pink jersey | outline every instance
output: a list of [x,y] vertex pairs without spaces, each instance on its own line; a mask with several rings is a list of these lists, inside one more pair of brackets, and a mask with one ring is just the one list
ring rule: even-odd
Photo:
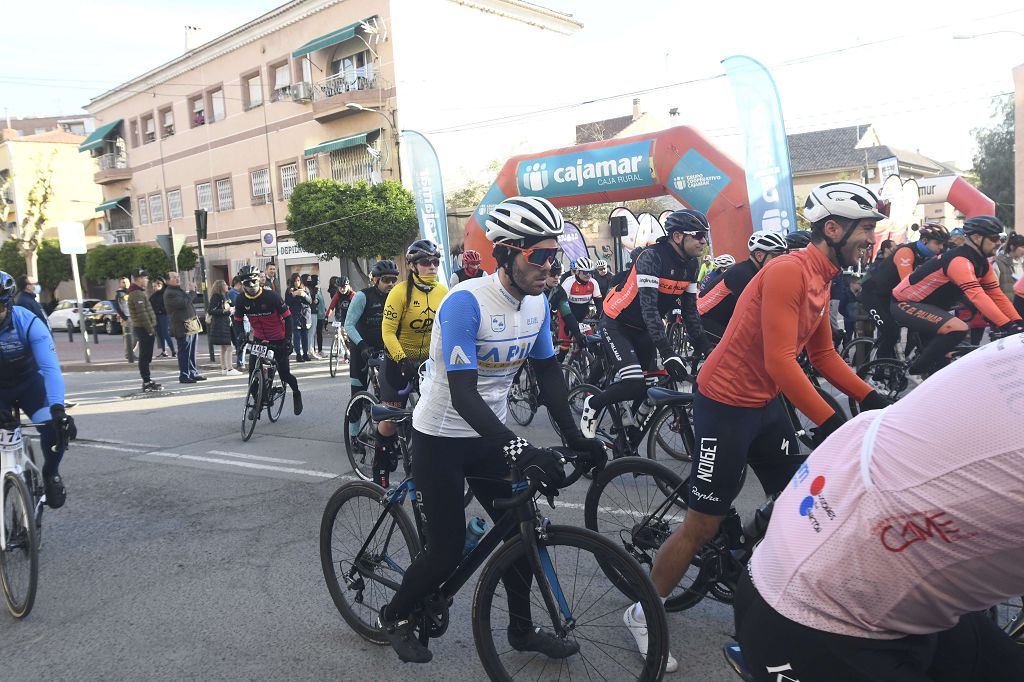
[[813,452],[776,503],[766,537],[754,552],[750,567],[754,584],[767,602],[784,617],[813,629],[850,636],[883,639],[937,632],[954,626],[961,614],[982,610],[1008,597],[1024,594],[1024,461],[1024,333],[988,345],[956,361],[885,410],[867,412],[850,421]]
[[1022,277],[1016,281],[1013,288],[1014,293],[1018,297],[1024,298],[1024,277]]

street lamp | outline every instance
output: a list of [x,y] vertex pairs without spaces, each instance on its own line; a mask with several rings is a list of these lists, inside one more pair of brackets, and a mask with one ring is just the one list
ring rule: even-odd
[[393,111],[390,116],[381,111],[365,107],[357,103],[345,103],[345,108],[351,111],[372,113],[380,116],[386,120],[390,125],[393,132],[396,155],[398,158],[397,169],[398,179],[401,184],[402,179],[400,155],[399,151],[400,137]]

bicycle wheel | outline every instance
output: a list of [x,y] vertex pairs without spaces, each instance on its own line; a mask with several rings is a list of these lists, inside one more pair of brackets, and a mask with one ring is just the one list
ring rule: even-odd
[[[583,403],[586,397],[600,393],[601,389],[590,384],[582,383],[570,390],[567,399],[572,415],[577,419],[581,418],[583,407]],[[598,430],[611,424],[611,418],[608,414],[607,410],[603,410],[598,417]],[[556,433],[560,436],[561,434],[557,425],[552,418],[551,423]]]
[[8,610],[16,618],[22,618],[29,614],[33,606],[37,588],[39,564],[38,557],[38,537],[33,519],[34,509],[32,498],[23,479],[13,472],[8,472],[3,478],[3,509],[5,545],[0,548],[0,577]]
[[[667,622],[659,598],[645,572],[619,547],[597,534],[580,528],[553,525],[546,528],[546,537],[538,540],[545,581],[560,606],[558,623],[551,623],[538,579],[522,574],[517,563],[524,559],[527,548],[520,537],[505,543],[485,565],[475,591],[473,605],[473,633],[477,651],[484,669],[491,680],[639,679],[656,681],[663,674],[668,654]],[[564,630],[568,639],[579,646],[579,653],[556,661],[534,652],[518,652],[508,644],[507,632],[512,619],[508,607],[509,594],[502,577],[517,578],[528,582],[529,594],[515,593],[516,601],[529,607],[532,624],[551,633]],[[634,601],[640,601],[647,619],[649,642],[646,660],[638,654],[632,636],[623,624],[623,612]],[[616,583],[628,583],[637,598],[627,597],[616,588]],[[614,582],[605,575],[608,570],[614,571]]]
[[[811,452],[814,448],[814,440],[812,430],[817,428],[817,424],[801,412],[787,399],[783,397],[786,403],[795,432],[804,452]],[[836,398],[820,387],[815,386],[816,393],[837,413],[846,418],[847,414]]]
[[670,346],[676,354],[682,357],[686,357],[686,344],[687,338],[684,324],[677,322],[673,322],[668,325],[667,334]]
[[340,339],[336,335],[332,343],[329,358],[329,370],[331,378],[335,378],[337,373],[339,356],[340,356]]
[[[692,403],[684,405],[676,405],[663,409],[660,414],[656,415],[647,440],[647,455],[649,459],[665,460],[658,454],[667,453],[672,459],[684,462],[691,462],[694,449],[695,438],[692,426]],[[686,473],[678,472],[684,477],[688,475],[688,466]]]
[[[413,524],[402,507],[394,505],[386,510],[386,517],[370,538],[371,533],[382,515],[384,490],[375,484],[364,481],[354,481],[341,486],[329,500],[323,514],[320,531],[320,554],[323,574],[333,601],[346,623],[363,638],[378,644],[386,644],[387,640],[380,632],[376,623],[380,608],[387,604],[403,579],[405,570],[421,549]],[[360,553],[365,542],[367,548]]]
[[846,363],[852,367],[857,368],[870,360],[875,348],[875,340],[871,337],[858,337],[851,340],[848,344],[844,345],[840,353]]
[[271,385],[270,390],[271,391],[267,406],[267,413],[271,422],[276,422],[279,418],[282,412],[287,392],[287,385],[281,382],[280,385]]
[[[656,462],[641,458],[624,458],[610,463],[590,484],[584,506],[584,521],[587,528],[600,534],[622,548],[648,571],[652,568],[657,551],[668,538],[684,521],[687,508],[686,492],[683,479],[670,469]],[[700,564],[696,557],[676,588],[666,601],[665,608],[669,611],[678,611],[692,607],[704,597],[704,593],[688,590],[698,576]],[[622,582],[616,586],[629,595],[631,586]]]
[[370,416],[370,408],[380,402],[373,395],[365,391],[361,391],[352,396],[346,408],[344,420],[344,442],[347,455],[353,471],[358,477],[365,481],[372,481],[372,465],[376,441],[376,427]]
[[248,441],[253,433],[256,423],[262,410],[263,400],[263,380],[258,370],[251,373],[245,401],[241,425],[241,434],[244,441]]
[[[907,371],[907,364],[898,360],[887,358],[880,358],[864,364],[857,369],[857,375],[882,396],[888,399],[892,402],[896,402],[908,392],[911,381]],[[854,399],[849,398],[851,414],[856,415],[859,411],[859,407]]]
[[533,378],[532,371],[529,367],[523,367],[510,388],[507,398],[508,411],[512,417],[519,425],[526,426],[531,423],[538,407],[535,382]]
[[585,382],[582,376],[579,371],[572,366],[565,365],[561,365],[561,370],[568,391]]

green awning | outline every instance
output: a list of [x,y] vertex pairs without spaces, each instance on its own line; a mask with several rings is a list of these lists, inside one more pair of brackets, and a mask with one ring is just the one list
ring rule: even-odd
[[102,203],[95,208],[95,212],[104,212],[116,208],[120,202],[129,200],[130,196],[121,197],[109,200]]
[[296,50],[292,52],[292,57],[297,58],[302,57],[315,51],[329,47],[353,38],[362,23],[367,22],[374,17],[370,17],[362,22],[357,22],[317,38],[308,42]]
[[365,144],[369,136],[382,131],[382,129],[378,129],[368,132],[324,142],[311,148],[304,149],[304,156],[310,156],[339,149]]
[[80,152],[90,151],[102,146],[104,140],[122,123],[123,119],[118,119],[115,121],[95,129],[79,147]]

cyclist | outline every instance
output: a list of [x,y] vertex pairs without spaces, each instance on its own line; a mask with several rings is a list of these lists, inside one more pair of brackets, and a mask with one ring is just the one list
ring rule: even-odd
[[[353,345],[349,368],[352,393],[366,389],[368,382],[368,361],[372,356],[381,354],[384,349],[382,334],[382,325],[385,303],[390,292],[397,282],[399,272],[397,264],[391,260],[381,260],[374,264],[370,271],[372,285],[354,294],[345,319],[345,331],[350,343]],[[357,415],[350,415],[350,421],[357,427]]]
[[806,248],[811,243],[811,232],[808,230],[798,230],[788,233],[786,236],[787,247],[790,252]]
[[[608,262],[604,259],[598,259],[595,264],[595,271],[590,275],[596,286],[601,292],[606,293],[610,290],[610,283],[613,276],[610,271]],[[597,298],[595,303],[599,317],[603,315],[603,298]]]
[[1024,526],[1021,522],[1019,492],[1024,484],[1020,445],[1021,388],[1024,384],[1024,336],[1017,335],[991,343],[959,360],[886,409],[857,416],[811,454],[775,503],[769,526],[738,586],[735,609],[737,639],[755,680],[905,680],[909,681],[1024,680],[1024,651],[1000,630],[984,611],[993,605],[1024,594]]
[[68,441],[76,439],[77,431],[73,418],[65,413],[65,386],[53,339],[46,325],[29,309],[15,305],[16,284],[14,278],[5,272],[0,272],[0,411],[17,417],[19,408],[33,423],[46,425],[38,427],[44,460],[42,472],[47,505],[55,509],[65,505],[66,489],[58,471]]
[[965,338],[969,325],[949,312],[958,302],[966,302],[997,327],[1005,331],[1020,328],[1021,317],[1002,291],[989,262],[999,246],[1004,226],[995,216],[979,216],[968,219],[963,226],[966,242],[929,261],[903,279],[892,292],[891,312],[896,322],[922,334],[925,346],[920,355],[908,369],[909,374],[926,374],[936,371],[948,362],[947,354]]
[[[292,351],[292,328],[293,322],[289,308],[274,291],[261,285],[259,272],[255,267],[247,265],[241,268],[238,275],[243,291],[236,299],[235,308],[232,318],[236,342],[240,346],[247,342],[243,322],[244,318],[248,318],[253,339],[267,343],[274,352],[278,375],[292,389],[294,415],[300,415],[303,409],[302,399],[297,380],[291,373],[289,356]],[[249,356],[250,377],[256,366],[256,357]]]
[[735,258],[730,254],[724,254],[713,258],[711,267],[700,281],[699,289],[702,289],[710,283],[719,281],[729,269],[736,264]]
[[449,281],[449,288],[453,288],[458,284],[467,280],[488,275],[480,266],[482,260],[479,252],[470,249],[464,251],[462,259],[463,267],[453,273]]
[[556,260],[551,263],[549,275],[546,280],[544,292],[548,299],[553,333],[559,344],[559,360],[563,359],[565,354],[570,348],[570,339],[574,339],[581,348],[585,347],[585,339],[570,305],[567,292],[560,286],[558,279],[562,270],[562,264]]
[[[442,303],[431,336],[430,355],[421,398],[414,409],[411,454],[416,489],[427,523],[425,547],[405,572],[402,584],[388,606],[381,608],[380,625],[402,661],[427,662],[432,653],[418,641],[409,616],[416,605],[433,592],[461,560],[465,536],[464,489],[467,478],[474,493],[492,519],[498,519],[492,500],[510,495],[510,485],[504,481],[512,464],[526,477],[556,487],[565,477],[561,457],[556,451],[535,447],[506,428],[507,400],[514,374],[527,359],[534,365],[542,401],[557,421],[567,445],[588,456],[590,466],[603,466],[606,455],[600,441],[582,438],[569,411],[566,388],[551,342],[548,301],[541,295],[559,248],[556,239],[563,229],[562,215],[546,198],[513,196],[491,209],[483,229],[493,245],[498,272],[460,285]],[[566,658],[580,650],[574,641],[559,638],[532,625],[528,584],[532,578],[527,557],[517,561],[503,579],[508,594],[510,619],[508,639],[513,650],[538,652],[553,658]]]
[[349,278],[344,276],[334,278],[333,293],[326,314],[329,318],[333,310],[334,320],[342,325],[338,330],[342,339],[343,346],[340,350],[343,361],[349,361],[350,353],[350,344],[344,327],[348,311],[355,293],[351,288]]
[[574,262],[572,268],[572,276],[564,280],[561,284],[568,297],[569,304],[576,319],[581,321],[590,317],[590,306],[602,297],[602,291],[592,277],[593,265],[589,257],[581,257]]
[[[407,279],[395,286],[388,294],[383,313],[382,336],[386,351],[383,370],[380,376],[381,399],[384,404],[400,408],[405,407],[420,365],[429,355],[431,333],[436,313],[448,291],[447,287],[436,278],[440,260],[440,252],[436,244],[428,240],[418,240],[410,245],[405,255],[409,270]],[[384,488],[388,488],[388,473],[397,468],[400,451],[397,441],[397,425],[387,421],[378,422],[373,465],[374,480]]]
[[[723,337],[699,372],[693,407],[694,437],[699,450],[691,471],[688,510],[683,523],[659,549],[650,576],[661,597],[670,596],[701,546],[713,538],[740,489],[742,474],[748,462],[768,495],[781,491],[802,462],[791,450],[796,441],[791,420],[778,395],[782,392],[795,407],[819,426],[814,435],[819,442],[843,423],[845,415],[832,409],[818,394],[796,358],[806,348],[811,364],[832,384],[858,401],[864,411],[885,406],[885,400],[860,379],[834,349],[828,314],[831,281],[841,269],[859,261],[859,255],[873,241],[875,222],[885,217],[887,208],[868,187],[852,182],[828,182],[813,188],[807,199],[803,214],[812,225],[812,243],[802,250],[771,260],[745,289]],[[646,652],[645,620],[640,606],[628,607],[623,619],[632,629],[641,653]]]
[[716,339],[720,339],[731,318],[739,297],[748,284],[764,265],[777,256],[786,253],[788,249],[786,239],[780,233],[769,230],[762,230],[753,233],[748,240],[749,259],[731,268],[720,278],[703,287],[698,295],[697,306],[705,332],[711,335]]
[[697,353],[704,356],[710,345],[703,332],[696,304],[697,272],[710,227],[704,213],[690,209],[683,209],[669,214],[665,226],[667,234],[638,254],[625,282],[607,294],[604,306],[605,315],[599,326],[600,335],[615,363],[607,370],[614,373],[615,381],[604,392],[585,398],[581,419],[581,429],[586,437],[595,437],[597,412],[608,405],[624,401],[637,401],[644,399],[646,388],[643,371],[654,369],[656,351],[660,353],[664,367],[675,380],[682,380],[688,377],[683,361],[670,347],[663,317],[677,306],[681,308],[686,331]]
[[913,243],[900,245],[874,268],[863,283],[860,299],[878,330],[877,357],[895,358],[895,346],[900,336],[900,327],[893,318],[890,308],[895,287],[916,269],[935,256],[942,253],[949,239],[949,232],[940,223],[928,222],[921,227],[919,240]]

